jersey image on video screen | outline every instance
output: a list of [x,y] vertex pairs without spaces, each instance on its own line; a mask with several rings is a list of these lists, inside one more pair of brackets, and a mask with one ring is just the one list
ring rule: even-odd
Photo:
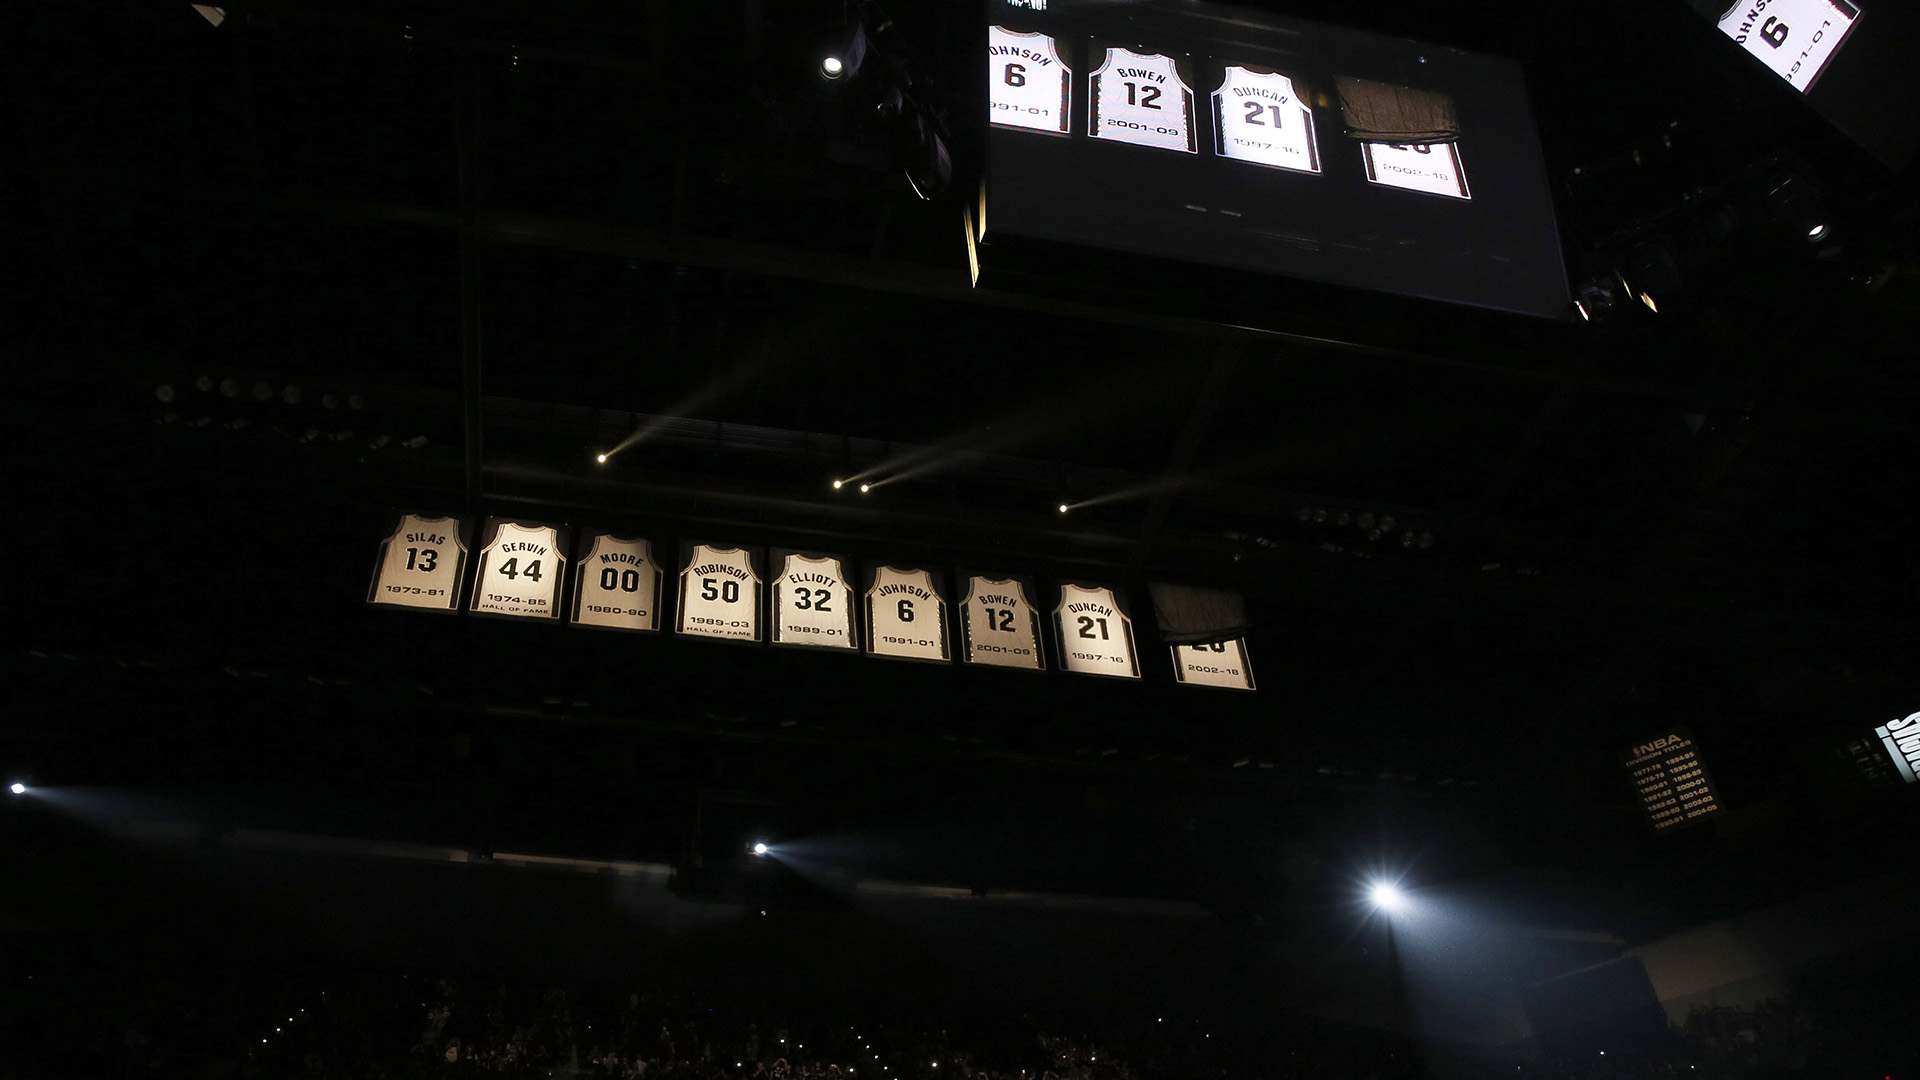
[[1170,150],[1198,153],[1194,129],[1194,94],[1181,78],[1174,59],[1160,54],[1141,55],[1119,47],[1108,48],[1103,65],[1091,77],[1089,136]]
[[995,125],[1060,135],[1069,133],[1070,123],[1072,72],[1060,59],[1053,39],[1040,33],[1019,33],[996,26],[989,27],[989,83],[990,121]]

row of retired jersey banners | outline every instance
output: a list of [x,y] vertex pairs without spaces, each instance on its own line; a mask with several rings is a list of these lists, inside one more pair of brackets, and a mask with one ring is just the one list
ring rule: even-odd
[[[856,592],[851,560],[828,553],[772,548],[763,557],[759,548],[684,541],[671,589],[648,541],[593,529],[580,530],[578,555],[569,559],[568,526],[509,518],[488,518],[469,574],[470,526],[462,517],[404,513],[381,545],[367,601],[372,604],[433,611],[470,613],[615,631],[672,633],[727,641],[857,651],[881,657],[1043,671],[1049,666],[1042,623],[1051,623],[1058,667],[1075,673],[1137,679],[1142,674],[1124,594],[1110,584],[1062,582],[1049,615],[1043,619],[1033,579],[1021,575],[958,571],[963,597],[953,620],[942,573],[922,566],[871,565]],[[1177,680],[1185,685],[1254,690],[1244,636],[1169,647]],[[1244,606],[1232,594],[1170,589],[1159,614],[1178,608],[1174,617],[1244,627]],[[670,624],[662,611],[669,594],[674,602]]]

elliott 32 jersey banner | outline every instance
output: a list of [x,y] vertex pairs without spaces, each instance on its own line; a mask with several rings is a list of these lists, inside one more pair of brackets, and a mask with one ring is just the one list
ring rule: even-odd
[[678,633],[752,642],[761,641],[759,618],[761,582],[755,570],[753,554],[748,550],[693,544],[681,574],[676,626]]
[[470,610],[481,613],[533,618],[559,618],[565,557],[561,554],[562,530],[555,526],[491,518],[487,526],[488,538],[479,555]]
[[1060,59],[1053,39],[1044,34],[1015,32],[993,25],[989,29],[989,93],[992,124],[1058,135],[1068,134],[1070,121],[1072,72]]
[[872,585],[867,591],[868,633],[867,652],[873,655],[929,660],[946,660],[950,656],[946,630],[946,604],[928,570],[882,566],[875,569]]
[[402,514],[392,535],[383,541],[368,599],[370,603],[434,610],[458,611],[459,588],[467,550],[461,540],[462,522],[456,518]]
[[1055,611],[1055,623],[1060,642],[1063,667],[1073,672],[1139,679],[1140,674],[1129,621],[1109,587],[1066,584],[1061,586],[1061,600]]
[[774,553],[781,564],[772,586],[773,641],[779,644],[858,649],[853,616],[855,605],[842,560],[831,556],[812,557],[799,552]]
[[962,605],[961,622],[964,638],[963,658],[967,663],[1044,670],[1045,666],[1040,633],[1040,616],[1030,601],[1024,583],[1014,579],[996,579],[983,574],[968,576],[967,595]]
[[661,578],[646,539],[626,540],[606,532],[593,533],[586,554],[576,567],[576,584],[570,621],[575,625],[620,630],[657,631]]

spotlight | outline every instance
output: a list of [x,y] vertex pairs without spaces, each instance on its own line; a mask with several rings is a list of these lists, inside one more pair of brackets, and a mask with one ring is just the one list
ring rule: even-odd
[[844,484],[844,481],[840,479],[834,479],[832,482],[832,488],[835,490],[841,490]]
[[1368,895],[1373,904],[1377,909],[1390,913],[1397,912],[1405,906],[1405,896],[1394,883],[1387,882],[1379,882],[1370,887]]
[[1639,297],[1642,303],[1652,312],[1658,313],[1658,306],[1654,298],[1651,294],[1642,292]]
[[1070,506],[1066,503],[1059,503],[1057,509],[1060,514],[1065,514],[1069,512]]
[[608,454],[604,453],[599,453],[596,457],[597,462],[601,464],[607,463],[608,459]]
[[15,795],[22,795],[27,791],[27,787],[24,783],[14,782],[9,787],[10,792]]
[[844,72],[845,66],[839,58],[834,56],[828,56],[823,59],[820,66],[821,73],[824,78],[831,80],[840,78]]
[[861,483],[858,490],[862,493],[868,493],[871,489],[871,485],[868,483]]
[[764,842],[757,842],[752,845],[752,851],[755,856],[764,856],[769,850],[768,845]]
[[1809,228],[1806,235],[1810,242],[1818,242],[1826,237],[1828,233],[1828,226],[1824,223],[1818,223]]

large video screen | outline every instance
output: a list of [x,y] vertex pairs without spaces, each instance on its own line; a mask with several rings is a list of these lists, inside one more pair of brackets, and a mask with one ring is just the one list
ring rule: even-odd
[[1015,235],[1548,317],[1569,311],[1565,270],[1538,140],[1518,64],[1500,58],[1186,0],[991,0],[985,43],[989,117],[985,236]]

